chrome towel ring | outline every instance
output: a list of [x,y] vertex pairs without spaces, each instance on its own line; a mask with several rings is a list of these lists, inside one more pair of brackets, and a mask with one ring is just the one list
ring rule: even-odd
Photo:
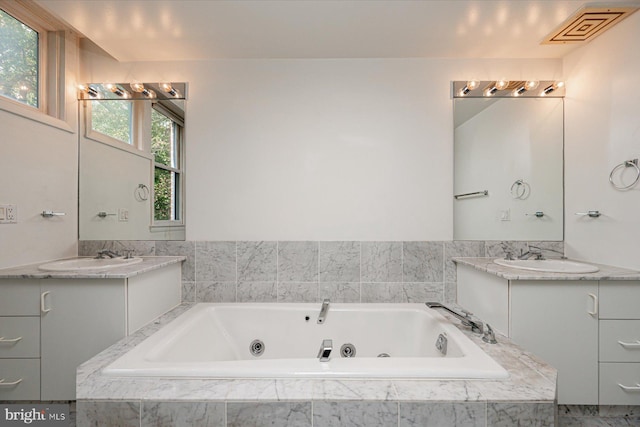
[[523,200],[529,197],[530,191],[530,185],[522,179],[519,179],[514,182],[510,188],[510,192],[513,198]]
[[134,196],[136,200],[141,202],[144,201],[148,200],[149,194],[150,192],[148,187],[144,184],[138,184],[138,186],[134,191]]
[[[640,168],[638,165],[638,158],[626,161],[614,167],[611,172],[609,176],[609,181],[616,189],[621,190],[625,190],[629,189],[635,185],[640,179]],[[614,180],[614,174],[620,169],[626,169],[627,167],[631,167],[635,168],[635,177],[632,183],[625,186],[623,183],[617,184]]]

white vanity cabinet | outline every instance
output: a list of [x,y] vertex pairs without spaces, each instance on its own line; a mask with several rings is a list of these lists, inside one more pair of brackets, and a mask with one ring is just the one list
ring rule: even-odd
[[558,370],[558,404],[640,405],[640,281],[574,280],[510,280],[458,263],[458,304],[469,310],[526,349],[539,356]]
[[458,304],[473,313],[479,318],[558,369],[558,404],[598,404],[598,322],[597,307],[598,281],[579,281],[509,280],[477,270],[470,266],[458,264],[457,273]]
[[0,336],[10,339],[22,338],[16,343],[0,343],[0,378],[13,385],[3,387],[0,382],[0,400],[75,400],[75,388],[76,370],[79,365],[119,340],[181,303],[181,265],[176,263],[151,271],[125,278],[0,279]]

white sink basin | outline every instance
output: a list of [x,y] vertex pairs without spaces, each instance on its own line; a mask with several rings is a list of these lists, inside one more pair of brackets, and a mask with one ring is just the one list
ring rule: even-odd
[[580,262],[562,259],[526,260],[517,260],[495,259],[494,263],[503,266],[526,270],[545,272],[570,273],[591,273],[599,271],[598,267],[588,264]]
[[39,266],[39,270],[48,271],[74,271],[97,270],[103,270],[126,266],[138,263],[142,261],[142,258],[136,257],[126,259],[122,257],[116,258],[109,258],[99,259],[88,257],[84,258],[77,258],[55,261],[43,264]]

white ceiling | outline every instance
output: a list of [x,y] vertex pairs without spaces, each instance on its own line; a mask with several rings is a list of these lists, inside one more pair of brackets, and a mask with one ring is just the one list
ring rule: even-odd
[[[203,60],[222,58],[401,58],[424,57],[475,58],[560,58],[577,45],[540,45],[541,39],[586,3],[582,1],[468,0],[423,1],[313,0],[274,1],[270,0],[243,1],[183,0],[36,0],[39,4],[58,16],[120,61]],[[606,4],[639,3],[639,1],[611,0]]]

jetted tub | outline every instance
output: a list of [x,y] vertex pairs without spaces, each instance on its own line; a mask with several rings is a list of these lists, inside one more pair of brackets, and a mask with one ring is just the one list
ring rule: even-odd
[[[439,313],[423,304],[330,304],[324,323],[316,323],[322,304],[250,303],[200,303],[190,309],[104,369],[104,374],[117,376],[189,377],[208,378],[408,378],[459,379],[496,379],[508,377],[508,373],[479,347]],[[318,353],[324,340],[332,340],[332,350],[328,361],[320,362]],[[446,339],[446,356],[436,346],[436,341]],[[340,350],[346,343],[353,346],[344,351],[354,357],[343,357]]]

